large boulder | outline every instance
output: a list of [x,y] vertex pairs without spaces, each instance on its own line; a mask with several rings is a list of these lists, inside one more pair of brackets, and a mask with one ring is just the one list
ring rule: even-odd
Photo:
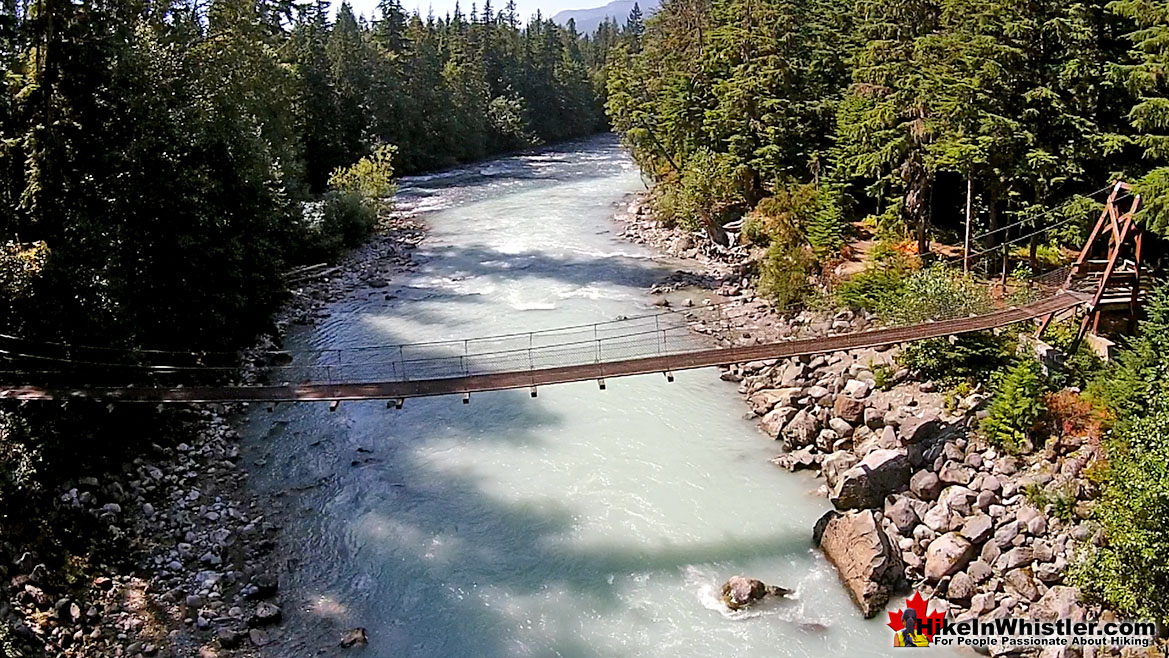
[[851,396],[844,394],[840,394],[836,396],[833,408],[834,415],[845,420],[850,424],[855,426],[864,422],[865,405],[863,401]]
[[966,566],[974,556],[974,548],[971,542],[957,533],[951,532],[942,535],[932,541],[926,550],[925,577],[932,582],[936,582],[948,575],[954,574]]
[[881,529],[872,510],[843,513],[829,511],[816,524],[813,536],[814,542],[836,568],[843,583],[866,618],[873,617],[883,609],[891,593],[903,585],[903,569],[898,548],[891,544],[887,536]]
[[851,451],[847,450],[840,450],[824,457],[821,463],[821,471],[825,478],[828,485],[829,490],[833,490],[838,484],[842,475],[859,462],[859,458]]
[[774,439],[781,439],[781,431],[794,417],[798,413],[795,408],[788,406],[778,406],[764,414],[759,424],[762,431],[770,437]]
[[811,445],[817,437],[820,426],[816,418],[805,410],[800,410],[787,424],[782,431],[782,435],[789,449],[795,449]]
[[791,590],[776,586],[769,586],[756,579],[739,576],[733,576],[723,586],[721,592],[721,598],[725,605],[732,610],[739,610],[750,606],[768,596],[784,596]]
[[838,484],[832,491],[831,502],[839,509],[871,508],[881,506],[887,495],[904,489],[908,484],[911,469],[905,450],[895,450],[879,449],[868,454],[855,466],[841,474]]
[[930,410],[917,415],[904,416],[898,419],[901,440],[906,446],[930,440],[941,433],[942,425],[939,415],[936,411]]
[[797,397],[800,389],[792,388],[787,388],[783,389],[763,389],[751,395],[749,399],[749,403],[754,413],[759,416],[763,416],[777,406],[791,406],[792,400]]

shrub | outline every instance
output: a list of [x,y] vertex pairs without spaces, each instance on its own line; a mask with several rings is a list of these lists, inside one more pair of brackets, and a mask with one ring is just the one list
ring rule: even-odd
[[909,271],[898,265],[873,264],[869,268],[842,281],[836,286],[834,293],[840,304],[856,310],[865,310],[872,311],[888,305],[900,295],[902,287]]
[[836,200],[837,194],[828,187],[814,184],[781,183],[776,186],[775,194],[760,201],[744,222],[744,238],[754,243],[766,246],[777,236],[785,237],[793,233],[813,248],[813,253],[820,259],[839,250],[844,243],[844,225],[842,211]]
[[914,273],[906,278],[897,293],[881,300],[876,311],[885,323],[903,325],[918,324],[926,321],[953,318],[989,312],[992,307],[991,298],[986,288],[971,277],[943,266],[935,266]]
[[1086,388],[1087,395],[1107,406],[1121,424],[1142,416],[1157,399],[1169,395],[1169,366],[1165,362],[1164,355],[1169,354],[1169,287],[1163,283],[1152,288],[1146,308],[1146,319],[1139,324],[1140,334],[1125,342],[1117,354],[1115,362],[1096,374]]
[[746,168],[740,164],[729,154],[701,150],[688,159],[682,168],[682,172],[658,186],[661,190],[655,199],[655,210],[666,225],[678,225],[691,230],[701,229],[711,225],[722,225],[739,217],[747,208],[746,190],[749,184]]
[[327,193],[320,205],[316,222],[310,226],[306,249],[307,253],[306,257],[316,259],[322,258],[327,259],[337,256],[343,249],[355,247],[362,243],[376,227],[378,219],[376,207],[361,195],[355,192],[332,191]]
[[1105,533],[1106,540],[1103,546],[1089,551],[1071,570],[1072,580],[1086,591],[1102,599],[1122,612],[1152,618],[1163,624],[1169,623],[1169,598],[1163,595],[1169,588],[1169,536],[1164,525],[1169,516],[1169,414],[1163,405],[1148,417],[1137,419],[1110,439],[1107,444],[1109,458],[1102,497],[1094,512]]
[[952,384],[968,381],[984,381],[996,370],[1011,362],[1014,357],[1014,338],[1010,335],[985,331],[964,334],[945,338],[936,338],[913,342],[898,357],[900,363],[907,368],[918,371],[927,379]]
[[387,204],[396,191],[396,186],[393,182],[393,158],[397,151],[394,145],[382,145],[375,148],[370,155],[362,158],[349,167],[336,169],[329,177],[329,187],[336,191],[356,193],[381,209],[382,204]]
[[1069,353],[1076,334],[1079,328],[1079,323],[1073,320],[1051,323],[1044,335],[1044,340],[1064,354],[1066,358],[1052,378],[1055,385],[1062,387],[1084,387],[1098,373],[1105,367],[1105,363],[1092,351],[1085,341],[1080,342],[1073,353]]
[[798,246],[774,242],[767,250],[762,260],[757,264],[758,272],[757,288],[760,294],[782,308],[798,304],[808,295],[812,287],[809,281],[809,272],[813,263],[806,250]]
[[1062,436],[1072,436],[1085,437],[1094,442],[1098,442],[1101,438],[1108,419],[1107,410],[1077,392],[1066,389],[1044,395],[1044,404],[1051,418],[1053,431]]
[[1039,364],[1032,360],[1023,360],[1000,375],[994,398],[988,410],[988,415],[981,424],[981,431],[991,443],[1011,453],[1020,453],[1028,449],[1033,435],[1040,426],[1045,414],[1041,397],[1044,391],[1044,384]]

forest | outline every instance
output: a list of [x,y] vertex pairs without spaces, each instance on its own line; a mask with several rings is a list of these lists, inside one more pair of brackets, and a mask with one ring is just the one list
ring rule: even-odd
[[[609,57],[607,112],[641,168],[657,182],[649,198],[659,219],[726,244],[735,236],[750,250],[757,291],[782,308],[827,307],[874,313],[887,322],[918,322],[944,308],[985,309],[992,304],[985,282],[939,262],[940,245],[961,256],[966,221],[979,236],[971,250],[991,250],[1005,290],[1036,272],[1070,263],[1102,209],[1102,191],[1119,179],[1132,183],[1144,204],[1135,219],[1150,236],[1169,236],[1169,5],[1145,0],[906,0],[670,0],[648,23],[638,42],[616,47]],[[1050,517],[1095,522],[1102,531],[1072,557],[1071,580],[1089,596],[1125,613],[1169,620],[1163,592],[1169,585],[1169,541],[1163,527],[1169,515],[1169,472],[1166,468],[1169,378],[1160,362],[1166,348],[1169,288],[1155,288],[1138,334],[1122,339],[1114,361],[1106,364],[1074,339],[1075,327],[1055,326],[1047,338],[1069,354],[1059,370],[1036,361],[1027,328],[913,343],[899,364],[945,387],[950,399],[987,390],[991,402],[973,434],[1004,453],[1053,464],[1052,447],[1068,431],[1087,436],[1086,469],[1069,490],[1034,487],[1024,494]],[[870,244],[860,273],[838,278],[835,269],[862,238]]]
[[[1090,0],[1085,2],[930,0],[890,3],[873,0],[674,0],[650,21],[638,48],[624,48],[614,55],[608,78],[610,116],[643,167],[658,180],[657,207],[666,217],[700,226],[724,225],[769,198],[787,210],[785,200],[800,199],[801,228],[819,251],[840,247],[845,223],[862,220],[881,237],[912,239],[923,253],[931,236],[952,237],[964,218],[968,189],[975,226],[984,230],[1021,222],[1015,236],[1074,215],[1087,217],[1087,195],[1119,177],[1141,184],[1152,204],[1169,179],[1169,101],[1165,71],[1169,52],[1165,5],[1141,0]],[[1165,232],[1168,219],[1158,206],[1145,219],[1154,230]],[[1063,237],[1071,243],[1083,236],[1073,231]]]

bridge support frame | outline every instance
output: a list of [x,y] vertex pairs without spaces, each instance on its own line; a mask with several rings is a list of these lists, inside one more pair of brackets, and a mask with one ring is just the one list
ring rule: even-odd
[[[1142,248],[1142,230],[1133,219],[1141,204],[1141,195],[1132,195],[1132,200],[1127,209],[1122,212],[1119,202],[1129,197],[1118,198],[1121,192],[1132,192],[1131,185],[1123,181],[1116,181],[1100,216],[1078,256],[1071,266],[1061,290],[1070,290],[1076,279],[1091,273],[1092,267],[1103,264],[1102,275],[1091,299],[1087,304],[1085,313],[1069,351],[1074,352],[1090,328],[1092,332],[1098,331],[1102,312],[1101,303],[1109,285],[1120,279],[1131,277],[1132,292],[1128,302],[1128,324],[1130,330],[1134,327],[1138,311]],[[1130,270],[1118,271],[1123,250],[1130,240],[1134,246]],[[1098,242],[1107,235],[1107,258],[1103,261],[1092,261],[1090,257]],[[1039,340],[1055,316],[1055,312],[1043,317],[1035,335]]]

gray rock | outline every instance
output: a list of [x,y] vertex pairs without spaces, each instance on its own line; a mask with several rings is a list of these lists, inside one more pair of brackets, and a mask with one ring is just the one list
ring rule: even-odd
[[940,434],[942,427],[939,415],[936,411],[929,410],[919,415],[915,415],[899,418],[899,429],[901,441],[907,445],[923,442],[934,438]]
[[972,478],[972,472],[967,468],[953,461],[950,461],[945,463],[938,475],[940,481],[946,485],[966,485],[970,483]]
[[344,648],[356,647],[365,647],[368,641],[366,628],[355,628],[345,632],[340,642],[340,646]]
[[1032,548],[1024,546],[1018,546],[1002,554],[994,563],[995,568],[1000,571],[1009,571],[1028,564],[1032,563]]
[[994,533],[994,522],[992,518],[985,514],[976,514],[966,520],[961,529],[961,535],[976,545],[985,541]]
[[1009,521],[1001,526],[995,531],[993,539],[996,544],[1001,548],[1005,548],[1011,545],[1016,536],[1018,535],[1021,525],[1018,521]]
[[724,604],[731,610],[740,610],[748,607],[768,596],[784,596],[790,591],[782,587],[768,586],[759,580],[742,576],[732,576],[723,586],[721,590],[721,598]]
[[817,435],[819,428],[819,424],[815,417],[810,414],[805,410],[800,410],[788,423],[782,431],[782,435],[790,449],[805,447],[812,444]]
[[889,519],[901,534],[908,534],[918,524],[919,520],[918,516],[910,500],[904,496],[895,496],[894,502],[890,503],[887,502],[884,509],[885,518]]
[[1039,591],[1036,583],[1029,569],[1024,569],[1020,568],[1009,571],[1004,575],[1004,588],[1007,593],[1016,596],[1019,600],[1031,603],[1039,598]]
[[844,394],[837,395],[833,407],[833,412],[835,416],[842,418],[853,425],[859,424],[865,420],[867,411],[863,401],[854,398]]
[[937,475],[930,471],[926,470],[921,470],[914,474],[911,479],[909,485],[912,492],[922,500],[929,501],[935,500],[943,487]]
[[870,388],[866,382],[858,379],[853,379],[846,383],[843,390],[843,394],[858,400],[864,399],[869,394]]
[[884,424],[884,412],[870,407],[865,407],[863,413],[863,421],[865,425],[871,429],[881,428]]
[[966,566],[974,555],[974,549],[971,543],[959,534],[950,532],[943,535],[931,542],[926,552],[925,577],[932,582],[936,582],[945,576],[953,574]]
[[816,437],[815,446],[822,452],[828,453],[832,451],[836,443],[840,439],[840,435],[832,429],[822,429]]
[[767,435],[773,439],[777,439],[781,438],[781,432],[786,425],[795,417],[798,412],[795,408],[788,406],[781,406],[768,411],[759,422],[760,429]]
[[838,509],[869,508],[881,505],[886,495],[903,489],[908,483],[910,475],[910,468],[907,456],[904,450],[876,450],[866,456],[855,466],[841,474],[839,483],[832,492],[831,501]]
[[994,609],[995,605],[995,598],[993,592],[976,593],[971,599],[971,611],[977,615],[981,615]]
[[1056,585],[1050,588],[1030,609],[1030,614],[1040,621],[1053,621],[1063,618],[1079,621],[1084,620],[1085,612],[1078,590],[1072,587]]
[[279,623],[282,617],[282,612],[280,608],[274,604],[266,602],[262,602],[257,605],[253,614],[248,620],[249,626],[256,627],[271,625]]
[[959,571],[953,575],[946,592],[946,597],[951,600],[962,601],[966,601],[970,599],[975,592],[975,584],[972,578],[965,572]]
[[967,567],[966,572],[976,584],[980,584],[989,580],[992,575],[992,569],[988,563],[979,558],[971,562]]
[[840,437],[848,437],[853,435],[853,427],[845,419],[838,417],[829,420],[829,428]]
[[832,511],[827,513],[816,523],[813,539],[836,569],[850,594],[867,619],[883,611],[891,592],[902,586],[903,568],[898,549],[891,544],[871,510],[843,513]]

